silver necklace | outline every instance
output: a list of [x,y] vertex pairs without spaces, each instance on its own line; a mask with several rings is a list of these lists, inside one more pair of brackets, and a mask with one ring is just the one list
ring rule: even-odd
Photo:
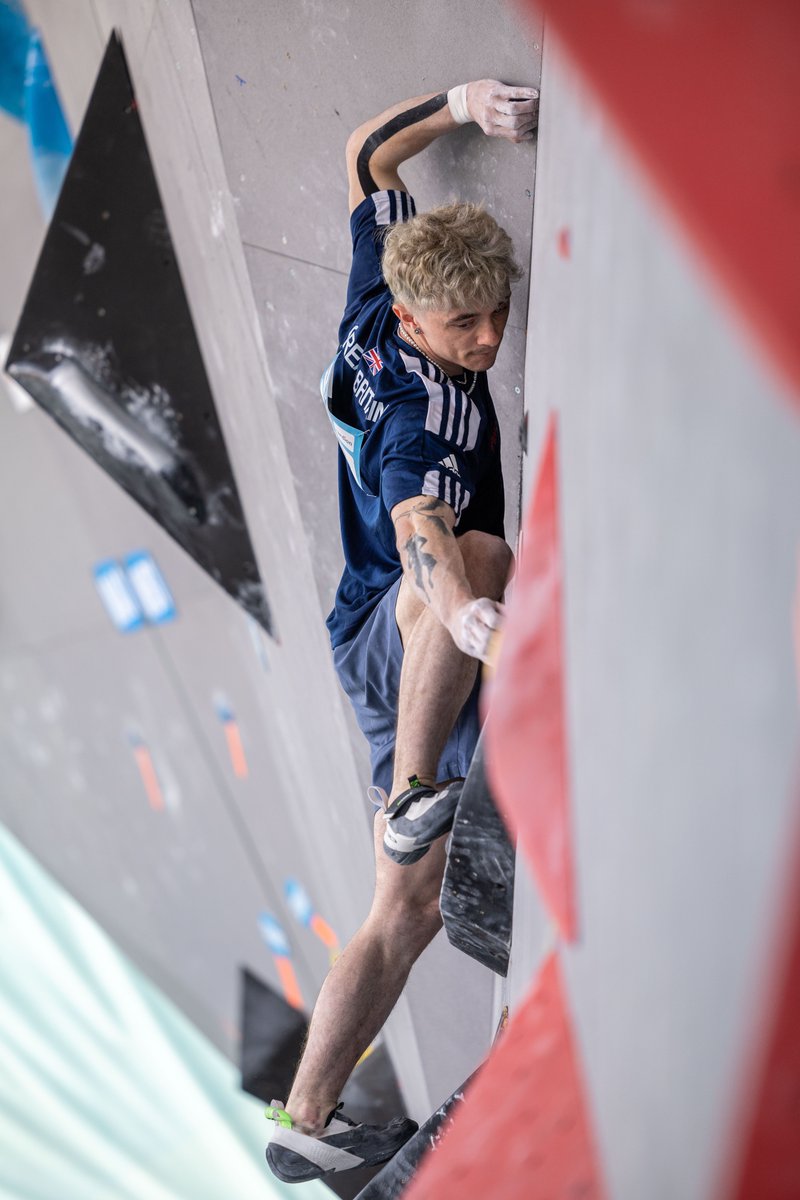
[[445,374],[455,384],[469,396],[473,394],[477,381],[477,372],[472,372],[472,381],[467,385],[468,372],[465,368],[462,376],[453,376],[434,358],[420,347],[409,332],[405,330],[399,322],[397,329],[399,335],[410,343],[425,358]]

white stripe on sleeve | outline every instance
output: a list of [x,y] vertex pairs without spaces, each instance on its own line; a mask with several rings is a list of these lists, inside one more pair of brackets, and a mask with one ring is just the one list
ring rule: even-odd
[[437,499],[442,499],[441,490],[442,473],[436,469],[431,469],[426,474],[424,480],[421,494],[433,497]]
[[[465,450],[473,450],[477,443],[481,420],[479,410],[465,392],[450,383],[439,382],[435,376],[439,373],[434,366],[420,356],[416,356],[401,349],[400,356],[408,372],[420,377],[428,395],[428,406],[425,430]],[[445,386],[449,397],[447,417],[445,422]]]
[[372,197],[376,212],[376,225],[387,225],[391,223],[390,208],[390,197],[388,192],[380,192],[374,194]]

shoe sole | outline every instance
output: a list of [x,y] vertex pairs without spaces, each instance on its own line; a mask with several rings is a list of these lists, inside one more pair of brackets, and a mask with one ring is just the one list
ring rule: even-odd
[[408,821],[412,826],[412,833],[402,833],[396,823],[404,821],[404,814],[414,801],[412,796],[397,815],[388,819],[383,841],[385,853],[395,862],[401,865],[410,865],[424,856],[434,841],[451,831],[461,790],[453,785],[444,790],[448,792],[453,788],[453,794],[445,797],[445,792],[438,794],[446,800],[443,804],[436,803],[421,817],[415,822]]
[[387,845],[385,835],[383,845],[385,854],[394,862],[402,866],[412,865],[426,855],[430,847],[430,844],[408,851],[403,851]]
[[327,1170],[297,1151],[272,1141],[266,1148],[266,1159],[272,1173],[284,1183],[302,1183],[362,1167],[380,1165],[393,1157],[418,1130],[417,1124],[409,1119],[395,1118],[393,1129],[375,1130],[369,1137],[375,1145],[371,1153],[364,1154],[354,1147],[350,1148],[346,1144],[348,1140],[347,1135],[337,1135],[328,1145],[358,1159],[355,1163]]

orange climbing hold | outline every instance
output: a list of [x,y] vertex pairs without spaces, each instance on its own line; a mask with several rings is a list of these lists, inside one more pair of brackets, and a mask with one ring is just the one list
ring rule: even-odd
[[132,750],[151,809],[155,811],[163,811],[165,807],[164,797],[156,770],[149,750],[143,742],[137,740],[132,742]]

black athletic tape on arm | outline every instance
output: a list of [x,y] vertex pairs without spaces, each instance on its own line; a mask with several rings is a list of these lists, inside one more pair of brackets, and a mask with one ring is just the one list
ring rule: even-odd
[[447,103],[447,93],[443,92],[427,101],[395,116],[367,137],[357,157],[357,169],[359,181],[366,197],[380,190],[370,172],[369,165],[372,156],[379,147],[399,131],[423,120],[445,107]]

